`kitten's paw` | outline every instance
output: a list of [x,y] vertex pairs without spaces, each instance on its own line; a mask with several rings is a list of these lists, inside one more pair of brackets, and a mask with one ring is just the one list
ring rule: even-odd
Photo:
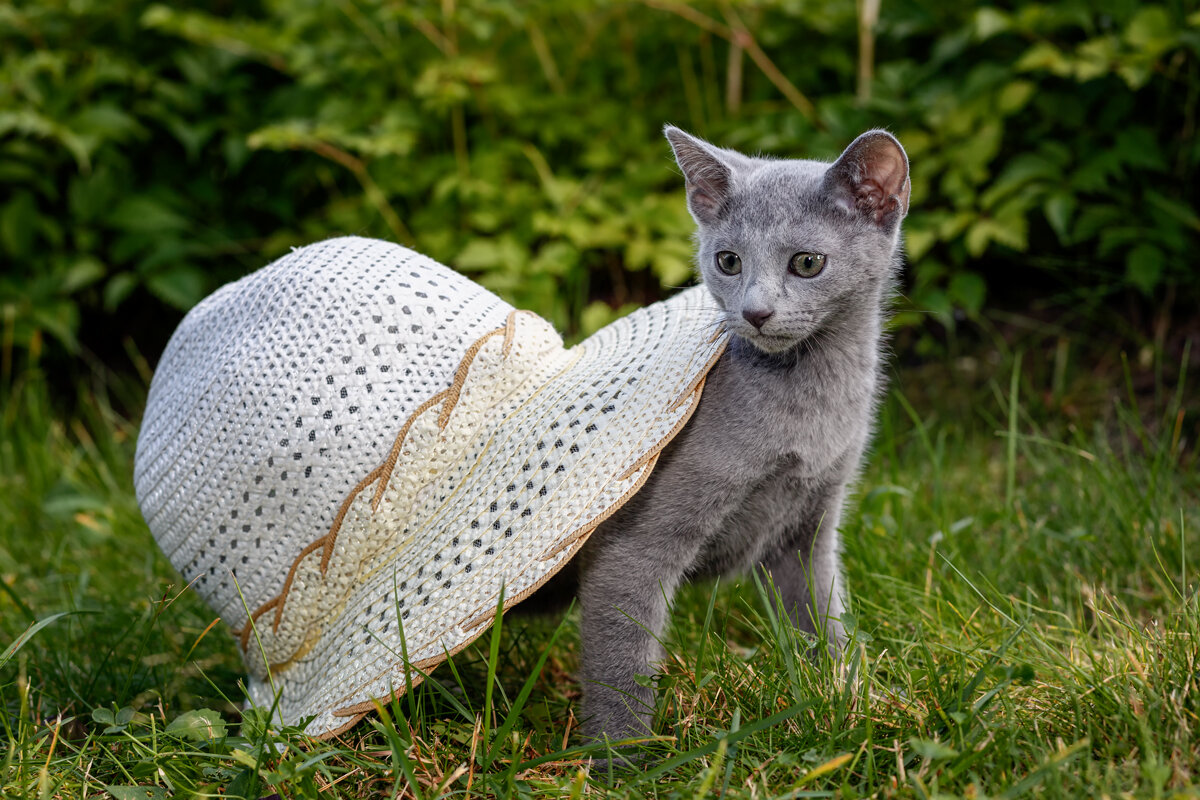
[[645,763],[648,757],[642,752],[633,750],[631,745],[624,748],[613,748],[608,751],[612,756],[608,758],[594,758],[588,771],[591,776],[602,778],[617,777],[630,771]]
[[659,740],[649,729],[649,721],[642,721],[626,713],[609,720],[604,725],[593,719],[584,725],[584,739],[603,747],[597,748],[591,769],[592,776],[616,775],[645,764],[653,756],[645,750],[646,744]]

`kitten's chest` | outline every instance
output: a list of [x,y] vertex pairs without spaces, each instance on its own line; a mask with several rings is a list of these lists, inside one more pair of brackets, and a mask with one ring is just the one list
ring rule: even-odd
[[874,359],[853,370],[832,371],[819,362],[806,368],[779,372],[753,371],[740,364],[719,365],[710,378],[695,419],[689,424],[689,449],[707,456],[718,481],[762,487],[762,491],[788,491],[792,482],[825,478],[850,452],[860,451],[867,438],[876,382]]
[[797,528],[819,504],[825,481],[800,474],[794,462],[780,463],[779,468],[759,477],[754,484],[731,496],[719,517],[720,521],[704,530],[704,543],[693,574],[707,577],[732,572],[741,572],[764,558],[766,554],[778,548],[785,539],[795,534]]
[[754,381],[734,370],[714,374],[687,440],[688,462],[706,464],[713,503],[695,528],[705,541],[693,575],[710,575],[741,570],[755,563],[805,526],[853,475],[867,439],[874,388],[874,364],[866,364],[860,374],[825,375],[816,370],[801,374],[758,375]]

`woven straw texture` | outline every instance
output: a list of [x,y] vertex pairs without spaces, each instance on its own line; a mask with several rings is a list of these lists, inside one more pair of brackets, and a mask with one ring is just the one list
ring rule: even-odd
[[417,253],[380,241],[345,237],[302,248],[214,294],[190,312],[168,345],[152,382],[137,451],[134,482],[144,517],[170,561],[240,637],[253,704],[270,708],[279,693],[278,720],[324,736],[346,729],[371,708],[371,699],[389,696],[425,671],[487,630],[503,591],[506,607],[528,595],[565,564],[595,527],[642,487],[660,452],[694,412],[706,375],[725,345],[712,298],[701,286],[619,320],[570,350],[544,319],[516,310],[472,281]]

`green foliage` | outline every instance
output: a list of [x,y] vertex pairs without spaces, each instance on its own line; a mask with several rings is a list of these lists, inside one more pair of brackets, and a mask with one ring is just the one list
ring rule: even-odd
[[[98,344],[136,333],[153,353],[180,312],[224,282],[303,242],[349,232],[395,239],[458,267],[521,306],[537,311],[576,337],[690,279],[690,221],[659,127],[669,120],[729,146],[783,155],[831,158],[864,127],[888,126],[905,142],[913,161],[912,212],[908,224],[911,287],[902,322],[928,311],[949,326],[956,310],[976,315],[991,292],[1067,290],[1068,296],[1102,296],[1126,288],[1156,298],[1169,286],[1197,289],[1189,258],[1198,243],[1196,111],[1200,92],[1200,13],[1185,14],[1177,4],[1017,2],[1002,8],[915,0],[885,2],[874,26],[856,17],[853,3],[763,0],[747,3],[598,0],[466,0],[439,2],[268,0],[219,14],[208,4],[56,0],[0,8],[0,296],[6,364],[13,348],[37,352],[45,335],[73,353],[81,329]],[[874,58],[859,58],[861,41],[873,42]]]
[[[943,284],[946,292],[918,293],[929,309],[946,315],[953,306],[978,312],[984,288],[971,271],[990,255],[1026,268],[1016,273],[1023,281],[1037,281],[1030,268],[1059,274],[1083,296],[1128,285],[1150,297],[1167,285],[1195,285],[1188,254],[1194,250],[1200,226],[1193,183],[1198,152],[1193,134],[1200,32],[1196,14],[1185,21],[1179,12],[1157,4],[1101,3],[1018,4],[1012,13],[989,7],[963,10],[956,34],[939,36],[928,61],[886,78],[918,114],[922,132],[906,138],[914,163],[914,212],[908,224],[908,254],[917,265],[917,285]],[[929,21],[930,36],[946,21]]]

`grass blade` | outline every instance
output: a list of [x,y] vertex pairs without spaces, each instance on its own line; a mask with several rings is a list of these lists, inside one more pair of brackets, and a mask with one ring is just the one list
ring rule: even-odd
[[48,616],[32,624],[9,645],[0,655],[0,667],[4,667],[16,654],[29,641],[40,631],[59,619],[77,612],[59,612]]

